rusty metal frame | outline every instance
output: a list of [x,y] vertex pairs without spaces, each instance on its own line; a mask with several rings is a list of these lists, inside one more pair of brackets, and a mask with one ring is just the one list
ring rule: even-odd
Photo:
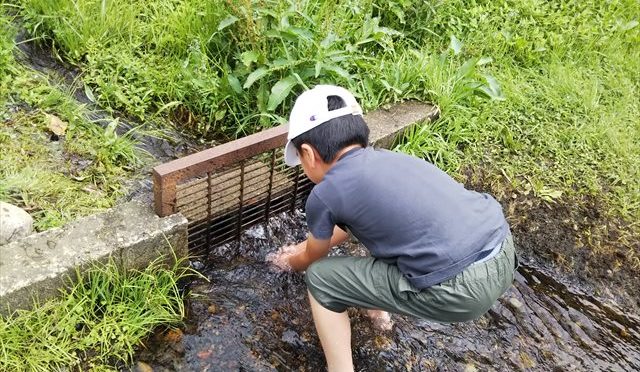
[[245,160],[262,153],[285,145],[288,131],[288,125],[282,125],[217,146],[210,149],[180,158],[167,163],[156,166],[153,171],[154,208],[157,215],[163,217],[176,213],[176,200],[177,184],[182,180],[204,174],[208,174],[229,164]]

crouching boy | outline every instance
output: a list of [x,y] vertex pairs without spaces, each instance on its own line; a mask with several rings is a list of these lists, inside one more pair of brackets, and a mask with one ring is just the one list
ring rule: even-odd
[[[432,164],[408,155],[368,147],[369,130],[362,116],[362,110],[351,93],[341,87],[320,85],[298,96],[290,116],[288,140],[285,150],[285,162],[291,166],[301,164],[304,172],[315,185],[306,201],[306,218],[310,232],[307,240],[295,246],[281,248],[270,260],[280,268],[304,271],[314,321],[330,372],[353,370],[350,323],[346,308],[351,307],[362,308],[383,327],[388,326],[388,312],[409,315],[439,322],[461,322],[479,318],[511,286],[517,264],[512,237],[499,203],[489,195],[468,190]],[[331,248],[348,239],[348,230],[370,251],[371,257],[327,257]]]

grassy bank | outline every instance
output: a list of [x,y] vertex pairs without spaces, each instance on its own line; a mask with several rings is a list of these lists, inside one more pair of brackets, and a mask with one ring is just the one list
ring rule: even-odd
[[221,138],[248,133],[276,124],[287,114],[294,96],[306,87],[325,81],[343,85],[355,91],[368,110],[396,101],[413,98],[438,102],[445,115],[437,125],[415,133],[401,149],[427,157],[455,174],[463,165],[486,163],[503,173],[516,189],[530,190],[541,198],[554,199],[561,195],[602,194],[615,211],[627,218],[638,218],[638,146],[633,139],[640,138],[638,124],[639,18],[639,7],[636,1],[564,1],[552,4],[523,1],[428,2],[403,0],[342,2],[335,4],[324,1],[220,1],[210,2],[158,0],[148,3],[92,0],[68,1],[20,0],[26,25],[33,35],[48,40],[61,55],[84,70],[83,80],[101,104],[143,118],[159,114],[204,136]]
[[[60,75],[39,72],[20,62],[22,57],[15,43],[17,29],[8,13],[0,13],[0,144],[2,148],[0,168],[0,199],[21,206],[35,218],[35,228],[39,231],[59,226],[71,220],[112,206],[125,191],[124,184],[142,164],[145,155],[135,148],[135,142],[130,133],[119,135],[116,130],[119,124],[117,120],[97,121],[90,120],[90,110],[73,98],[73,94]],[[0,10],[5,11],[9,9],[5,4]]]
[[77,276],[77,283],[63,294],[61,299],[48,302],[39,306],[34,311],[19,311],[8,317],[0,317],[0,371],[100,370],[114,370],[131,362],[134,352],[156,327],[178,325],[184,316],[183,298],[176,282],[192,274],[178,264],[169,268],[157,261],[141,272],[123,272],[112,263],[102,266],[97,266]]

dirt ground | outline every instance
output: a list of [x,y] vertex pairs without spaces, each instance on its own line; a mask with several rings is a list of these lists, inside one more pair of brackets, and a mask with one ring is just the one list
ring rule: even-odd
[[467,179],[465,183],[467,188],[492,194],[497,198],[502,205],[512,230],[516,244],[521,256],[525,259],[543,264],[556,273],[572,286],[604,299],[625,309],[640,313],[640,242],[637,238],[638,228],[625,221],[607,216],[606,207],[596,197],[583,197],[571,200],[562,198],[549,202],[531,195],[525,195],[496,183],[495,177],[491,177],[482,171],[466,169],[465,174]]

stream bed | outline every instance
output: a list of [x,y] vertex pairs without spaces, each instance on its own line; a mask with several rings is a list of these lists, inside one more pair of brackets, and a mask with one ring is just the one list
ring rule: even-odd
[[[440,324],[409,317],[392,315],[395,325],[391,331],[383,332],[372,329],[370,321],[359,311],[350,308],[354,362],[357,371],[502,371],[509,370],[580,371],[640,371],[640,318],[598,300],[556,280],[542,268],[525,262],[519,270],[513,285],[488,313],[473,322],[453,324]],[[324,359],[314,327],[306,296],[306,290],[302,274],[279,272],[265,262],[265,256],[281,246],[301,241],[306,233],[303,213],[278,215],[263,225],[257,225],[243,233],[241,241],[212,248],[208,253],[192,263],[207,279],[197,279],[190,283],[185,325],[181,329],[161,332],[153,336],[136,356],[137,365],[151,366],[154,371],[313,371],[324,370]],[[334,249],[332,255],[363,255],[366,251],[356,243],[348,243]]]

